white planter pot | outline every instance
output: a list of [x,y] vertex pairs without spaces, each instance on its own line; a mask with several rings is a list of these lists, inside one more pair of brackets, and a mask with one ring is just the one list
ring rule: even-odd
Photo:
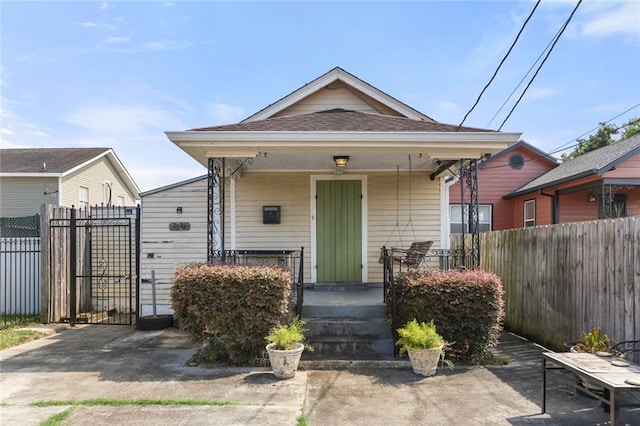
[[282,350],[274,349],[275,344],[271,343],[266,346],[272,370],[275,377],[281,379],[288,379],[294,377],[304,348],[303,344],[299,343],[297,348],[290,350]]
[[413,371],[418,375],[427,376],[431,376],[435,375],[442,351],[443,345],[436,348],[424,349],[416,349],[408,348],[407,350]]

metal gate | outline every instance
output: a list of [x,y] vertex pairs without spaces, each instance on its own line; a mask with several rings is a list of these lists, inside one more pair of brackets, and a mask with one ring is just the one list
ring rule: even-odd
[[49,231],[48,294],[46,299],[49,322],[92,323],[123,325],[135,324],[139,290],[139,257],[140,213],[137,207],[94,206],[88,209],[60,208],[51,207],[49,217]]

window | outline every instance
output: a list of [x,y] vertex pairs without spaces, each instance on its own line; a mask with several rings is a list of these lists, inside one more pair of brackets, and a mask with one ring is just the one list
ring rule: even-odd
[[521,170],[524,165],[524,161],[525,163],[524,157],[519,153],[515,153],[509,157],[509,165],[512,169],[517,170]]
[[89,204],[89,189],[86,187],[80,186],[79,189],[79,208],[82,209],[87,209]]
[[[450,204],[450,233],[463,233],[463,224],[465,233],[469,232],[469,205],[464,204],[464,225],[463,222],[463,213],[460,204]],[[492,205],[478,205],[478,210],[479,232],[485,232],[492,230]]]
[[613,217],[627,217],[627,194],[615,194],[612,207],[612,213]]
[[103,204],[107,206],[111,206],[112,202],[112,183],[105,181],[102,186],[103,192]]
[[535,217],[536,209],[535,199],[531,200],[524,201],[524,227],[532,227],[536,225],[536,221]]
[[123,207],[125,203],[125,199],[124,196],[118,196],[117,199],[117,206],[119,207]]

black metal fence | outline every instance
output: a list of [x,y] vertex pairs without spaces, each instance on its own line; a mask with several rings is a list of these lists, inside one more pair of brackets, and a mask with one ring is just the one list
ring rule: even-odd
[[50,206],[47,210],[47,225],[45,242],[48,253],[48,273],[44,274],[46,281],[47,297],[46,316],[48,322],[90,323],[131,325],[135,323],[137,308],[139,264],[138,265],[140,213],[138,207],[94,206],[89,209],[57,208]]
[[214,250],[212,263],[225,264],[237,264],[277,266],[285,268],[290,271],[292,280],[292,302],[295,307],[295,314],[300,317],[302,313],[304,278],[304,247],[299,250]]
[[40,237],[32,238],[0,238],[0,327],[27,322],[38,318],[41,310],[41,289],[40,266],[41,258]]

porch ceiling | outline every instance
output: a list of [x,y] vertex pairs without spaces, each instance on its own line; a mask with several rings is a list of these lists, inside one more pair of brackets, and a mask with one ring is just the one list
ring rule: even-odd
[[253,164],[246,164],[249,170],[308,170],[321,171],[334,170],[333,155],[348,155],[350,159],[345,171],[396,170],[397,166],[406,171],[409,167],[409,155],[411,155],[411,165],[414,170],[434,171],[437,167],[436,160],[480,159],[487,154],[495,154],[519,140],[521,133],[477,132],[305,132],[232,132],[183,131],[179,132],[166,132],[169,139],[206,168],[209,158],[233,158],[239,160],[251,158]]

